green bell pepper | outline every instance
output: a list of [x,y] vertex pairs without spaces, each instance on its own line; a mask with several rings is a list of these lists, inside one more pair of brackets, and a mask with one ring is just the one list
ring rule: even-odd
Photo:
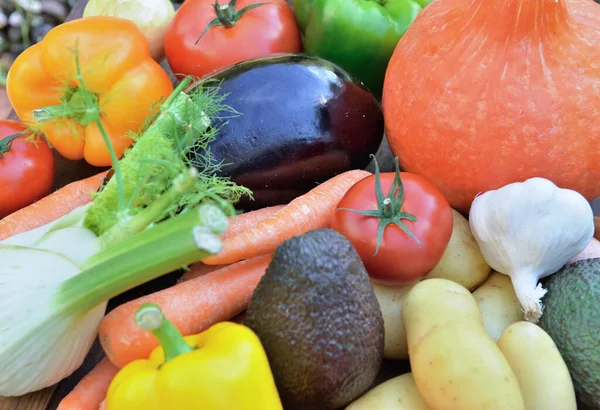
[[304,49],[305,53],[323,58],[336,64],[364,83],[377,98],[381,97],[385,74],[388,63],[398,42],[422,8],[432,0],[294,0],[293,4],[297,21],[304,34]]

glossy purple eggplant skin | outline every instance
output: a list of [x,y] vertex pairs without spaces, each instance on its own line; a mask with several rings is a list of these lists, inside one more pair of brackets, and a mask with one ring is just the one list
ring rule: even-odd
[[286,203],[336,175],[351,169],[363,169],[369,164],[371,154],[375,154],[383,138],[384,124],[381,107],[373,95],[344,71],[326,60],[299,54],[281,54],[263,58],[250,60],[234,65],[210,77],[220,81],[219,93],[226,96],[224,102],[242,115],[217,121],[213,124],[218,130],[215,140],[208,147],[215,161],[224,163],[220,172],[253,191],[255,199],[238,204],[239,208],[250,209]]

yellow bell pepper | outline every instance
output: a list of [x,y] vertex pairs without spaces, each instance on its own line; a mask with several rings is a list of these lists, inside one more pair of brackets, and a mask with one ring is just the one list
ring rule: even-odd
[[107,393],[106,405],[109,410],[283,410],[266,354],[258,338],[253,331],[244,325],[228,322],[218,323],[202,333],[184,338],[176,327],[166,319],[158,306],[147,302],[136,313],[135,320],[138,326],[153,333],[161,345],[152,352],[148,360],[138,360],[130,363],[121,369],[112,382]]

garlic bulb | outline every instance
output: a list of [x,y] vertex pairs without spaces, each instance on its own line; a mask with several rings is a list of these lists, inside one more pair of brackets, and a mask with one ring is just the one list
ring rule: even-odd
[[532,178],[523,182],[510,184],[496,190],[489,191],[475,198],[471,207],[469,221],[472,232],[486,261],[494,270],[510,276],[517,296],[523,308],[526,320],[536,323],[543,313],[541,299],[547,291],[538,283],[539,279],[557,272],[572,258],[584,250],[594,235],[593,213],[590,204],[583,196],[572,190],[559,188],[549,180],[542,178]]

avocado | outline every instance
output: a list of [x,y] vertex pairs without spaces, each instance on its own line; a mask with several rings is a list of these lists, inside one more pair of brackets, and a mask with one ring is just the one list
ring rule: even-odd
[[248,309],[245,324],[257,334],[266,351],[281,398],[286,409],[301,410],[323,410],[336,409],[349,403],[366,391],[375,379],[381,366],[384,346],[384,331],[382,314],[368,275],[358,254],[347,239],[332,229],[319,229],[291,238],[278,247],[266,272],[255,290]]
[[564,267],[559,271],[545,280],[544,284],[548,291],[543,300],[545,308],[539,324],[552,338],[557,346],[569,369],[579,401],[591,410],[600,410],[600,258],[594,258],[580,261]]

